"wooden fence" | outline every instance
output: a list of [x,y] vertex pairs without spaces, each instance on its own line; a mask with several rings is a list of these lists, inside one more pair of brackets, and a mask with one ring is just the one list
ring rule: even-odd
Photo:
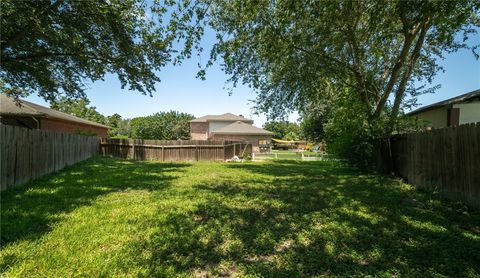
[[382,140],[379,144],[377,156],[377,169],[382,172],[392,172],[403,178],[408,182],[418,187],[435,187],[447,197],[463,201],[473,207],[480,208],[480,123],[439,129],[423,132],[408,134],[396,135],[387,140]]
[[28,129],[14,126],[8,126],[0,124],[0,187],[2,191],[10,187],[23,184],[29,181],[59,170],[67,166],[86,159],[99,153],[99,138],[95,137]]
[[172,141],[162,140],[123,139],[113,139],[103,138],[100,144],[101,148],[100,153],[105,156],[112,156],[129,159],[140,160],[173,161],[193,161],[210,160],[223,161],[231,159],[235,156],[250,155],[252,150],[252,145],[243,142],[221,141],[185,140]]

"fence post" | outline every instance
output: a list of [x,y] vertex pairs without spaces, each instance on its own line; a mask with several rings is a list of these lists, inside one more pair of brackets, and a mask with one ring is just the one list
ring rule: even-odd
[[223,156],[225,162],[226,160],[226,144],[224,140],[223,142]]
[[134,161],[136,159],[135,154],[135,139],[133,139],[132,142],[132,157]]
[[255,159],[255,153],[252,152],[252,161],[256,160]]

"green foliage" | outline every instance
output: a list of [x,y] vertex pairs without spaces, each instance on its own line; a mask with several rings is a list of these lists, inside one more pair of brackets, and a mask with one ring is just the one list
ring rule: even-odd
[[304,116],[302,120],[300,128],[303,135],[305,139],[311,142],[321,142],[326,137],[325,130],[325,126],[327,119],[323,114],[311,114],[313,115]]
[[122,119],[121,115],[120,115],[116,113],[114,114],[106,117],[106,122],[108,125],[109,126],[113,128],[118,128]]
[[109,131],[109,136],[113,138],[127,138],[131,137],[131,134],[130,119],[122,119],[121,115],[120,115],[116,113],[114,114],[106,117],[106,119],[107,125],[111,127]]
[[478,277],[480,273],[480,237],[478,233],[480,212],[468,209],[460,203],[443,201],[435,194],[420,192],[398,180],[366,174],[338,163],[320,162],[278,161],[267,163],[238,163],[232,164],[208,162],[188,163],[167,163],[123,160],[97,157],[31,183],[2,192],[0,266],[4,277],[192,277],[196,276],[267,277],[425,277]]
[[81,99],[77,100],[64,97],[61,97],[55,101],[51,103],[51,108],[56,110],[62,112],[92,121],[106,125],[110,127],[109,131],[108,136],[114,138],[131,138],[132,134],[131,128],[130,119],[122,119],[121,115],[116,113],[110,116],[105,116],[98,112],[94,106],[89,106],[90,101],[86,99]]
[[[288,1],[197,0],[179,5],[178,11],[188,11],[192,16],[188,18],[193,29],[186,28],[174,18],[174,22],[183,28],[173,28],[191,36],[194,41],[201,42],[196,27],[207,24],[217,32],[217,42],[211,52],[212,60],[222,60],[224,68],[234,86],[239,83],[249,84],[257,93],[256,109],[260,112],[266,112],[273,118],[280,118],[292,110],[296,110],[305,118],[305,132],[315,140],[325,137],[336,138],[345,143],[350,141],[354,150],[370,152],[370,138],[390,135],[402,127],[398,120],[403,107],[412,106],[419,94],[433,91],[434,87],[415,87],[414,82],[430,86],[435,74],[442,69],[438,62],[446,54],[462,49],[471,49],[477,59],[479,42],[465,43],[470,37],[478,32],[480,3],[474,0],[442,1]],[[328,122],[343,124],[330,135],[323,133]],[[340,101],[341,105],[332,105],[340,98],[348,98],[350,101]],[[326,107],[312,115],[312,107]]]
[[60,98],[56,100],[51,103],[51,108],[55,110],[76,116],[81,118],[99,123],[108,125],[108,119],[97,111],[96,112],[96,107],[92,106],[88,106],[90,103],[90,101],[86,99],[81,99],[77,100],[64,97],[60,97]]
[[120,138],[132,138],[132,134],[131,121],[130,119],[119,119],[121,120],[117,121],[117,127],[111,129],[110,131],[110,135],[111,137]]
[[195,118],[194,116],[186,113],[182,113],[175,111],[157,113],[153,115],[145,117],[138,117],[131,119],[122,119],[121,115],[115,114],[106,117],[101,114],[92,106],[88,106],[90,102],[85,99],[75,100],[69,99],[65,97],[61,97],[60,99],[52,103],[51,108],[69,114],[85,119],[110,126],[109,137],[116,138],[127,138],[150,139],[167,140],[188,139],[190,136],[190,128],[189,121]]
[[115,139],[128,139],[131,137],[124,135],[113,135],[111,136],[110,137],[110,138]]
[[173,38],[167,36],[161,20],[166,10],[156,2],[150,3],[140,0],[112,0],[108,1],[96,0],[83,1],[69,0],[46,0],[30,1],[4,0],[0,3],[2,13],[1,20],[2,27],[0,85],[1,91],[16,95],[28,95],[35,92],[47,100],[52,101],[62,94],[72,98],[84,98],[85,83],[100,80],[108,73],[116,74],[122,86],[145,94],[153,92],[155,83],[161,80],[154,74],[168,62],[172,51],[171,44]]
[[278,139],[295,140],[299,140],[301,137],[299,124],[293,123],[286,121],[269,121],[264,124],[263,127],[266,130],[273,132],[273,137]]
[[133,118],[130,123],[131,127],[131,134],[133,138],[146,139],[165,140],[190,139],[190,126],[189,121],[195,118],[192,114],[182,113],[175,111],[170,111],[168,112],[164,112],[156,113],[150,116]]
[[361,107],[356,106],[357,111],[351,107],[348,109],[335,109],[331,118],[326,125],[327,140],[328,152],[335,155],[348,159],[352,163],[356,164],[362,168],[367,168],[371,165],[373,153],[373,141],[376,136],[375,130],[372,130],[364,114],[358,112]]
[[[457,1],[321,1],[314,2],[262,1],[250,2],[217,0],[213,1],[209,23],[218,33],[218,42],[213,49],[212,56],[224,59],[226,73],[231,75],[231,81],[235,84],[239,82],[251,84],[258,92],[257,108],[273,115],[283,115],[290,109],[303,110],[313,99],[320,100],[328,98],[325,92],[327,87],[332,87],[334,92],[348,90],[362,105],[361,113],[368,117],[370,122],[379,120],[386,112],[393,124],[403,103],[421,93],[413,85],[412,80],[429,82],[440,68],[437,62],[446,53],[469,47],[463,42],[473,33],[477,32],[476,26],[480,26],[479,16],[480,2],[471,0]],[[195,1],[209,5],[212,1]]]
[[326,138],[326,133],[325,126],[330,118],[330,109],[324,106],[316,107],[310,105],[308,109],[305,109],[305,112],[302,113],[302,120],[300,125],[300,129],[305,139],[311,142],[320,142]]

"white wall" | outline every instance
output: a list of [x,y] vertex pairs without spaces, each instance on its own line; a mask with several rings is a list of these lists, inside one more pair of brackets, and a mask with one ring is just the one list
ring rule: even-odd
[[454,104],[453,107],[456,108],[460,108],[460,113],[459,124],[471,123],[480,122],[480,101],[475,101],[477,102],[466,103]]

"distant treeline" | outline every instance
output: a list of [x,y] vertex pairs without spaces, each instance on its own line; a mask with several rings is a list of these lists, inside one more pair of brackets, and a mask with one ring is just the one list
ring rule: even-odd
[[131,119],[125,119],[120,115],[116,113],[109,116],[105,116],[98,112],[94,106],[89,106],[90,102],[86,99],[78,100],[74,100],[62,98],[52,103],[51,107],[56,110],[89,120],[106,125],[111,127],[109,131],[109,136],[116,138],[130,138],[141,139],[164,140],[190,139],[190,128],[189,121],[195,118],[193,115],[176,111],[160,112],[148,116],[140,117],[135,117]]

